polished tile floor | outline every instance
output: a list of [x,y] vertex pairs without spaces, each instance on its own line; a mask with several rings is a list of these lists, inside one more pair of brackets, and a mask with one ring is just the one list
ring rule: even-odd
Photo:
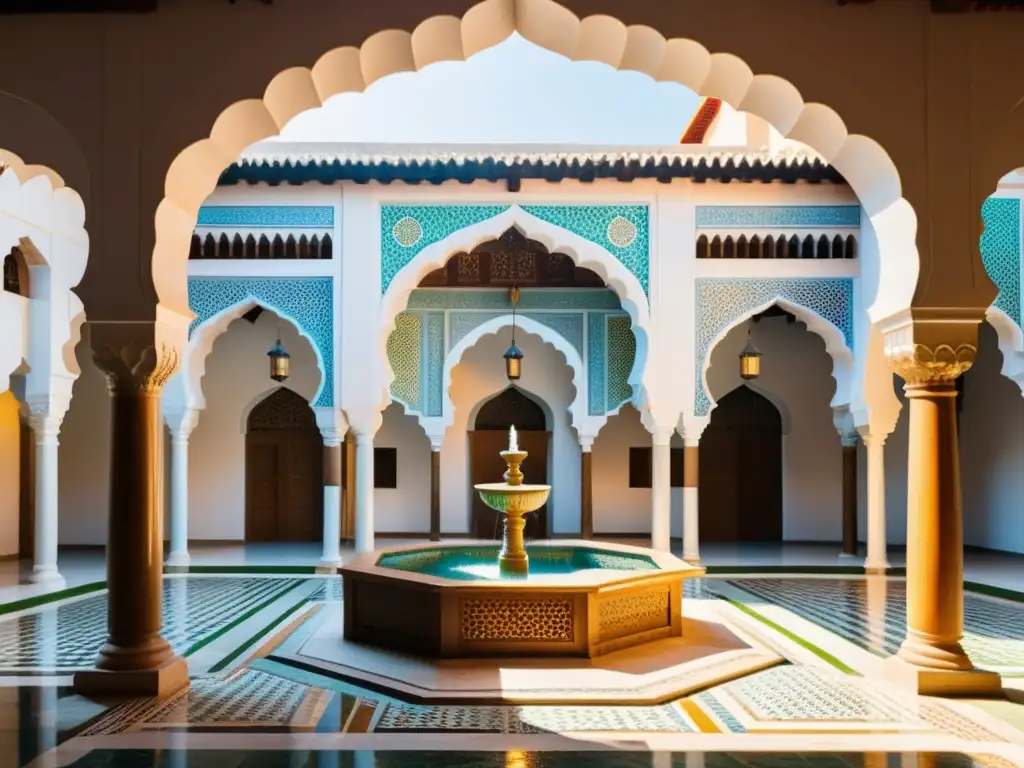
[[[719,766],[913,768],[939,766],[1024,766],[1024,734],[1003,717],[970,702],[927,699],[906,695],[865,671],[865,659],[890,654],[901,637],[906,584],[899,578],[826,575],[714,576],[689,584],[684,600],[697,600],[785,656],[789,663],[656,706],[425,705],[407,702],[285,663],[289,649],[305,641],[329,613],[324,603],[342,600],[339,578],[289,574],[218,573],[168,576],[164,586],[165,633],[189,660],[194,682],[189,690],[167,701],[92,702],[69,692],[70,671],[89,663],[103,637],[105,605],[103,592],[92,592],[0,614],[0,766],[173,766],[181,768],[291,766],[451,766],[575,767],[632,766],[710,768]],[[1010,672],[1024,667],[1024,601],[971,593],[966,602],[967,648],[979,661]]]

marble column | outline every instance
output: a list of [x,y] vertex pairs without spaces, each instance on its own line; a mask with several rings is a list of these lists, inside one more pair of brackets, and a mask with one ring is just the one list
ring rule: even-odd
[[580,494],[581,506],[581,539],[590,540],[594,537],[593,520],[593,509],[592,456],[593,438],[580,438],[581,452],[581,490]]
[[432,443],[431,450],[430,473],[430,521],[429,540],[436,541],[441,541],[441,507],[440,496],[441,474],[441,459],[440,444],[435,447]]
[[686,562],[696,565],[700,564],[699,543],[699,442],[691,439],[684,439],[683,458],[683,484],[682,495],[683,517],[683,558]]
[[333,432],[324,435],[323,466],[324,505],[323,510],[322,556],[317,568],[332,572],[341,565],[340,541],[341,537],[341,504],[342,446],[343,437]]
[[963,632],[963,543],[955,380],[974,362],[975,346],[965,344],[955,348],[943,344],[936,353],[918,343],[901,354],[890,357],[896,372],[903,378],[909,407],[907,575],[907,634],[896,657],[890,659],[886,671],[895,682],[906,684],[921,695],[994,695],[1002,689],[998,674],[976,670],[960,644]]
[[656,550],[670,551],[671,489],[670,485],[671,469],[671,454],[670,441],[674,430],[657,430],[652,436],[652,508],[651,547]]
[[163,522],[160,515],[162,425],[160,411],[161,390],[177,365],[177,351],[162,344],[151,323],[120,323],[91,323],[91,340],[95,362],[106,376],[111,397],[111,429],[110,494],[107,554],[108,611],[106,644],[99,651],[96,669],[79,672],[74,676],[75,691],[91,695],[114,694],[165,697],[188,685],[187,663],[175,655],[161,632]]
[[887,559],[884,443],[888,435],[863,434],[862,438],[867,454],[867,548],[864,566],[867,573],[884,573],[889,566]]
[[856,435],[845,435],[841,437],[842,449],[842,543],[841,558],[853,558],[857,556],[858,536],[858,511],[857,488],[858,483],[857,460],[857,445],[858,439]]
[[355,508],[355,547],[357,554],[374,550],[374,433],[357,430],[355,440],[356,447]]
[[191,562],[188,550],[188,450],[190,436],[198,422],[198,411],[194,409],[187,409],[179,413],[165,415],[171,434],[171,503],[169,520],[170,532],[170,552],[167,558],[167,564],[173,566],[187,566]]
[[34,562],[30,582],[59,586],[65,582],[58,569],[58,467],[59,429],[70,402],[53,403],[48,398],[45,403],[29,403],[29,416],[35,439],[35,505],[34,528]]

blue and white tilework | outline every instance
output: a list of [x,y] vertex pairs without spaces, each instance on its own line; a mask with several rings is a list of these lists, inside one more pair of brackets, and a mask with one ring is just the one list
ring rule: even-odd
[[609,315],[607,319],[607,377],[606,412],[614,410],[632,398],[633,392],[629,380],[634,364],[636,352],[636,340],[631,328],[631,319],[625,315]]
[[622,205],[618,206],[523,206],[523,210],[536,217],[567,230],[608,250],[637,278],[645,294],[649,296],[649,211],[646,205]]
[[[408,206],[386,205],[381,207],[381,291],[386,293],[396,275],[424,249],[460,230],[503,213],[511,207],[506,205],[428,205]],[[560,206],[523,206],[523,211],[601,246],[618,259],[637,279],[647,295],[649,279],[649,217],[647,205],[612,206],[564,205]]]
[[[517,317],[526,318],[552,329],[562,336],[583,356],[583,313],[523,312],[518,312]],[[476,328],[495,319],[508,315],[508,312],[456,312],[449,314],[449,350],[454,347]]]
[[334,206],[202,206],[199,211],[196,226],[201,227],[274,228],[316,229],[330,229],[334,227]]
[[427,416],[440,416],[442,412],[443,388],[443,370],[445,353],[444,346],[444,333],[445,317],[443,312],[424,313],[425,333],[424,343],[425,369],[425,398],[424,411]]
[[509,209],[507,205],[494,206],[474,205],[453,206],[445,205],[426,205],[410,206],[384,205],[381,209],[381,279],[382,293],[386,293],[395,276],[414,259],[420,251],[462,229],[494,217]]
[[311,340],[321,365],[322,375],[321,385],[313,402],[316,407],[334,407],[334,324],[333,283],[331,277],[301,278],[235,278],[209,278],[191,277],[188,286],[190,309],[197,315],[189,327],[189,338],[199,326],[228,309],[249,302],[270,310],[295,324],[301,332]]
[[833,228],[860,227],[860,206],[817,206],[696,206],[696,225],[698,229],[753,228]]
[[1021,207],[1019,198],[989,198],[983,203],[982,214],[984,229],[980,243],[980,248],[983,264],[988,274],[999,290],[994,306],[1006,313],[1017,325],[1022,325],[1022,300],[1021,291],[1022,275],[1021,242]]
[[853,333],[853,280],[848,278],[830,278],[730,279],[700,278],[696,280],[696,384],[695,415],[703,416],[709,413],[711,402],[704,383],[704,369],[713,344],[724,330],[737,320],[780,299],[807,309],[827,320],[842,333],[848,347],[852,347]]
[[[595,310],[618,311],[622,308],[617,293],[610,289],[540,289],[522,288],[517,308],[520,313],[535,310],[554,310],[575,311]],[[510,309],[507,291],[490,289],[416,289],[410,295],[406,310],[492,310],[508,313]]]
[[588,414],[593,415],[603,415],[606,411],[606,340],[607,314],[591,312],[587,314],[588,334],[587,360],[589,388],[588,399]]

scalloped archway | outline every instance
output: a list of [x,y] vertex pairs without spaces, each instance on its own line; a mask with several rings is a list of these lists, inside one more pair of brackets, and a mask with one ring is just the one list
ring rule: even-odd
[[632,330],[636,339],[636,357],[628,380],[634,391],[634,401],[642,403],[648,341],[650,330],[650,313],[647,296],[638,279],[615,256],[599,245],[558,226],[530,214],[518,206],[511,206],[508,210],[488,219],[461,229],[423,249],[393,277],[382,299],[379,344],[385,366],[384,387],[385,396],[390,397],[390,387],[394,377],[386,352],[387,341],[396,324],[398,315],[406,309],[411,293],[430,272],[443,266],[454,253],[469,252],[481,244],[497,238],[511,227],[516,227],[526,236],[541,243],[549,252],[566,254],[578,266],[592,270],[617,294],[623,309],[630,317]]
[[735,108],[763,118],[785,136],[810,146],[845,176],[880,234],[881,286],[868,312],[875,321],[911,306],[920,266],[915,240],[917,225],[913,209],[903,197],[899,175],[888,153],[871,138],[849,133],[838,113],[823,104],[805,103],[794,85],[775,75],[756,75],[744,61],[728,53],[711,53],[698,42],[684,38],[666,39],[655,29],[641,25],[628,26],[610,15],[593,15],[582,19],[553,0],[486,0],[470,8],[461,18],[447,14],[426,19],[413,32],[391,29],[372,34],[360,47],[341,47],[325,53],[312,68],[287,68],[272,79],[261,98],[239,101],[222,111],[208,137],[184,149],[171,164],[165,177],[165,195],[155,214],[156,239],[151,269],[159,303],[186,316],[190,314],[186,286],[188,247],[200,205],[213,190],[221,172],[249,145],[278,134],[297,114],[323,106],[324,101],[337,94],[362,91],[378,80],[394,73],[415,71],[439,61],[459,61],[500,43],[516,32],[532,43],[575,60],[596,60],[618,69],[644,73],[658,81],[678,82],[702,96],[718,97]]
[[[29,324],[29,301],[0,292],[0,326],[5,330],[0,342],[0,391],[7,390],[10,375],[27,362],[31,369],[26,378],[26,398],[59,394],[69,399],[71,383],[80,373],[75,354],[85,316],[83,304],[72,290],[82,280],[88,260],[89,240],[85,227],[85,208],[80,196],[67,186],[56,172],[44,166],[27,165],[15,154],[0,149],[0,254],[6,254],[16,245],[22,250],[30,271],[42,270],[48,273],[46,279],[30,279],[31,299],[48,302],[49,308],[49,332],[41,335],[46,344],[35,345]],[[55,381],[63,382],[63,393],[51,392]]]
[[712,397],[707,381],[707,373],[710,367],[713,350],[735,327],[772,306],[777,306],[793,315],[807,326],[807,330],[816,334],[824,341],[826,350],[833,362],[832,376],[836,383],[836,390],[831,402],[833,408],[850,404],[854,361],[852,350],[847,344],[844,332],[827,319],[807,308],[778,296],[758,306],[745,311],[732,320],[713,338],[701,363],[698,383],[709,404],[707,412],[698,416],[709,416],[716,406],[716,400]]

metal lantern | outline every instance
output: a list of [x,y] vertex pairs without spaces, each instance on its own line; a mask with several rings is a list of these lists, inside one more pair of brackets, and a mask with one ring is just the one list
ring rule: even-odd
[[523,355],[515,343],[515,332],[516,328],[515,317],[515,309],[519,299],[519,289],[514,286],[510,289],[510,301],[512,305],[512,341],[509,347],[503,355],[505,361],[506,375],[509,381],[514,381],[520,379],[521,375]]
[[760,362],[761,354],[758,349],[753,345],[752,336],[748,331],[748,340],[746,345],[740,355],[740,376],[745,380],[752,380],[758,378],[760,374]]
[[267,354],[270,359],[270,378],[275,381],[282,382],[289,378],[290,372],[290,356],[283,346],[279,337],[274,345]]

